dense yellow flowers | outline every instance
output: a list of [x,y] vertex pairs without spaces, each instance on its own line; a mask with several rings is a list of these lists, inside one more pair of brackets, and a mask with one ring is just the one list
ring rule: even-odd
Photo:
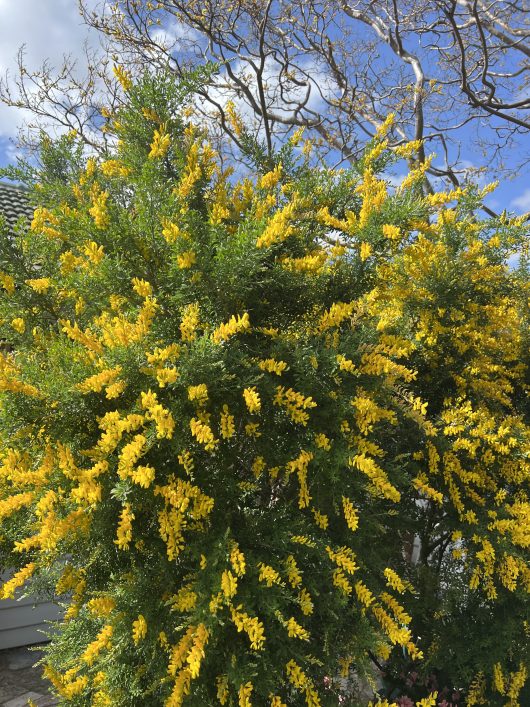
[[316,407],[316,402],[314,402],[311,396],[305,397],[300,393],[290,388],[287,389],[282,386],[277,386],[276,390],[276,394],[273,401],[274,404],[284,408],[292,421],[305,426],[309,419],[309,415],[306,410]]
[[118,65],[113,65],[113,72],[116,78],[120,84],[124,91],[129,91],[132,86],[132,80],[130,75],[123,67]]
[[194,386],[188,386],[188,397],[190,401],[195,402],[199,405],[202,405],[206,403],[208,399],[208,390],[206,384],[201,384]]
[[249,314],[245,312],[243,315],[232,316],[227,322],[220,325],[212,334],[212,338],[215,343],[220,343],[239,333],[249,330],[250,326]]
[[89,644],[81,657],[81,658],[88,666],[92,665],[101,652],[101,651],[110,649],[112,634],[113,636],[113,627],[110,625],[106,625],[101,630],[94,641]]
[[[39,278],[35,279],[29,279],[25,281],[28,286],[32,289],[39,294],[45,294],[51,286],[51,282],[50,278]],[[9,286],[5,289],[9,292]]]
[[133,640],[136,645],[147,636],[147,623],[143,615],[139,615],[137,619],[133,622],[132,629],[132,636]]
[[129,504],[125,504],[120,515],[120,521],[117,530],[117,537],[115,543],[120,550],[128,550],[132,537],[132,522],[135,517],[131,510],[131,506]]
[[189,250],[191,251],[185,251],[181,253],[177,256],[177,264],[180,269],[188,269],[192,267],[196,262],[196,252]]
[[221,414],[220,426],[221,430],[221,436],[225,439],[229,439],[235,435],[235,429],[234,416],[230,414],[228,406],[223,404],[223,410]]
[[9,598],[14,599],[16,589],[21,588],[33,574],[36,568],[35,563],[30,563],[17,572],[6,582],[0,587],[0,598],[5,599]]
[[218,442],[215,437],[212,430],[209,425],[196,418],[192,418],[190,421],[190,429],[192,434],[201,445],[202,443],[207,451],[213,451],[215,448]]
[[287,369],[287,364],[283,361],[277,361],[274,359],[268,359],[259,361],[258,365],[261,370],[281,376],[283,372]]
[[359,523],[359,515],[357,510],[354,506],[350,499],[343,496],[342,501],[344,516],[349,529],[353,531],[357,530]]
[[[468,214],[472,189],[415,196],[425,168],[419,165],[396,192],[374,173],[380,156],[386,154],[385,123],[357,171],[301,173],[294,184],[287,160],[254,179],[235,181],[194,127],[174,128],[178,121],[143,98],[134,113],[145,129],[131,132],[113,125],[121,142],[105,162],[90,159],[59,204],[36,208],[29,230],[20,233],[21,262],[37,253],[40,267],[23,271],[3,262],[0,277],[0,326],[7,345],[0,356],[0,389],[4,423],[0,465],[1,551],[17,567],[0,589],[2,599],[51,579],[68,606],[62,632],[80,640],[60,640],[46,673],[62,700],[104,706],[155,701],[170,707],[199,703],[315,707],[334,698],[323,680],[369,669],[370,652],[401,667],[428,655],[432,665],[445,656],[447,608],[432,606],[425,576],[441,598],[455,576],[469,588],[452,596],[464,616],[477,605],[495,628],[497,607],[523,604],[530,589],[527,553],[530,546],[529,437],[525,416],[527,293],[524,275],[503,265],[517,236],[504,216],[492,226]],[[526,640],[525,625],[514,615],[503,629],[518,637],[482,665],[471,655],[465,695],[469,705],[484,703],[492,693],[514,707],[527,676],[519,644]],[[432,622],[413,637],[419,595]],[[235,134],[244,135],[242,119],[228,106],[227,117]],[[425,543],[416,566],[411,556],[415,536]],[[397,150],[411,159],[420,145],[413,143]],[[118,77],[127,92],[136,90],[120,68]],[[438,698],[432,695],[416,703],[425,707]],[[469,642],[478,640],[471,623]]]
[[237,629],[238,633],[244,631],[248,636],[250,643],[250,647],[254,650],[261,650],[265,642],[265,636],[263,624],[257,617],[251,617],[244,612],[239,610],[243,607],[239,606],[236,609],[232,608],[231,611],[232,620]]
[[168,151],[171,143],[171,141],[169,134],[165,132],[163,128],[161,129],[154,129],[153,138],[150,151],[148,155],[149,159],[164,158]]
[[387,581],[387,585],[394,589],[400,593],[404,592],[406,588],[405,585],[396,572],[390,568],[386,568],[383,573]]
[[258,248],[269,247],[275,243],[283,241],[290,237],[294,232],[294,227],[292,223],[297,213],[298,205],[296,201],[292,201],[274,214],[267,224],[263,232],[257,240],[256,244]]
[[105,229],[110,224],[110,217],[107,210],[107,203],[109,196],[109,192],[96,189],[93,191],[92,200],[93,204],[89,211],[90,215],[93,217],[96,227],[101,230]]
[[251,682],[248,682],[239,688],[238,695],[238,703],[239,707],[252,707],[252,703],[250,699],[251,694],[253,690],[253,686]]
[[265,583],[269,587],[273,586],[273,584],[279,584],[281,580],[280,574],[273,568],[270,566],[260,562],[259,567],[259,581]]
[[255,387],[251,388],[247,388],[243,391],[243,395],[248,411],[252,414],[260,413],[259,412],[261,409],[261,401],[258,393]]

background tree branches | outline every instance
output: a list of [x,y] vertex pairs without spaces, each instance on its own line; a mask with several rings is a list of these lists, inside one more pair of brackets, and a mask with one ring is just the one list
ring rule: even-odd
[[78,0],[84,21],[102,34],[106,59],[101,61],[88,51],[85,77],[80,81],[69,59],[55,74],[47,65],[37,72],[29,72],[20,54],[18,77],[0,83],[0,99],[31,111],[30,128],[54,122],[80,133],[93,148],[106,148],[105,134],[101,132],[101,108],[113,112],[120,98],[108,72],[109,61],[118,59],[135,73],[169,66],[179,78],[195,65],[212,61],[218,68],[200,89],[195,109],[217,135],[226,156],[241,147],[241,138],[230,117],[232,104],[269,154],[294,131],[303,126],[327,164],[354,161],[390,111],[399,115],[389,141],[392,147],[417,138],[425,141],[418,153],[420,161],[433,151],[437,156],[429,170],[431,177],[443,177],[456,185],[470,173],[469,147],[479,162],[487,161],[498,176],[519,171],[527,164],[529,152],[519,148],[530,127],[530,9],[526,0],[508,2],[501,0],[431,0],[422,4],[409,0],[271,0],[261,3],[250,0],[165,0],[156,3],[134,0],[120,2]]

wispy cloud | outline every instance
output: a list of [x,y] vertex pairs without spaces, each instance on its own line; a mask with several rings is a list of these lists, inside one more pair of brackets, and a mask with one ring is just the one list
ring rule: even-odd
[[[0,27],[2,27],[2,40],[0,44],[0,74],[5,75],[8,71],[12,78],[17,74],[16,58],[19,48],[25,44],[25,60],[29,69],[38,69],[46,59],[53,66],[60,66],[65,55],[70,55],[74,60],[78,58],[82,70],[83,45],[87,41],[96,46],[98,42],[96,34],[84,25],[77,9],[77,3],[72,0],[0,0]],[[27,117],[22,110],[10,108],[0,103],[0,136],[14,136],[19,126]]]
[[527,188],[517,197],[512,200],[510,204],[513,208],[523,213],[530,211],[530,188]]

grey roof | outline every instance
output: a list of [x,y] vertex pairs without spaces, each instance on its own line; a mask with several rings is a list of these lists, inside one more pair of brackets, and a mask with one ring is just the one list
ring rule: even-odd
[[0,182],[0,213],[6,220],[9,230],[11,231],[21,216],[26,216],[31,219],[33,215],[34,210],[30,203],[27,190],[21,187],[11,185],[4,182]]

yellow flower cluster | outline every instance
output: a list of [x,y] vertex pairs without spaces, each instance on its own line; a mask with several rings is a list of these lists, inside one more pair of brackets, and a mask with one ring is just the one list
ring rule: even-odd
[[208,389],[206,384],[201,384],[194,386],[188,386],[188,399],[193,402],[195,402],[199,405],[204,405],[208,400]]
[[123,508],[120,515],[120,521],[117,530],[117,537],[114,541],[120,550],[128,550],[132,537],[132,522],[135,517],[132,512],[130,504],[126,503]]
[[131,172],[131,168],[127,167],[121,162],[118,160],[111,159],[101,163],[100,167],[103,174],[108,177],[127,177]]
[[305,692],[306,701],[307,707],[320,707],[321,703],[313,682],[304,672],[294,660],[290,660],[286,666],[287,677],[290,683],[297,689]]
[[189,251],[185,251],[177,255],[177,264],[180,269],[189,269],[195,264],[196,260],[196,253],[190,250]]
[[92,206],[89,210],[90,215],[93,217],[95,225],[98,229],[103,230],[107,228],[110,222],[110,217],[107,208],[107,203],[109,196],[109,192],[100,190],[99,188],[94,188],[92,191]]
[[137,619],[133,622],[132,627],[132,637],[135,644],[138,645],[141,640],[145,639],[147,632],[147,623],[144,616],[140,614]]
[[28,563],[27,565],[17,572],[6,582],[0,587],[0,599],[15,598],[15,591],[26,583],[29,578],[34,574],[36,567],[36,563]]
[[269,247],[274,244],[285,240],[291,236],[294,232],[294,228],[292,222],[296,216],[298,208],[298,204],[296,200],[292,200],[274,214],[267,224],[263,232],[256,242],[257,248]]
[[152,142],[150,146],[150,151],[148,154],[149,159],[164,158],[168,151],[171,143],[170,135],[162,128],[154,130]]
[[375,423],[382,421],[387,421],[392,424],[396,424],[396,413],[382,408],[375,403],[372,399],[364,395],[358,395],[351,401],[351,405],[356,409],[355,420],[361,434],[366,435],[372,431]]
[[223,323],[217,328],[216,328],[212,334],[212,340],[216,343],[220,343],[227,340],[237,334],[249,330],[250,326],[249,314],[245,312],[243,315],[231,316],[227,323]]
[[288,580],[294,590],[296,588],[302,583],[302,576],[297,563],[293,555],[289,555],[286,559],[285,564],[287,575]]
[[152,294],[152,285],[148,281],[140,279],[135,277],[136,278],[132,278],[132,285],[134,290],[139,296],[144,297],[150,297]]
[[17,317],[19,318],[16,318],[12,319],[11,324],[12,327],[17,333],[22,334],[25,332],[26,328],[25,322],[23,318]]
[[181,612],[189,612],[196,606],[197,600],[197,593],[192,589],[190,585],[186,585],[179,590],[176,595],[175,595],[170,598],[172,609]]
[[7,498],[0,501],[0,520],[6,518],[21,509],[28,506],[33,502],[35,494],[32,492],[22,492],[24,493],[14,494]]
[[382,228],[383,235],[387,238],[393,241],[397,241],[401,239],[402,235],[399,227],[394,225],[384,224]]
[[102,651],[107,650],[111,647],[111,640],[113,633],[113,629],[112,625],[105,625],[98,634],[95,640],[88,645],[81,657],[81,658],[87,665],[91,666]]
[[210,426],[199,419],[193,417],[190,421],[190,429],[192,434],[200,444],[204,445],[206,451],[214,452],[219,442],[215,437]]
[[187,527],[189,520],[202,521],[208,517],[214,505],[214,499],[201,492],[199,488],[186,481],[171,476],[168,483],[164,486],[155,486],[154,495],[164,498],[164,508],[158,513],[159,533],[166,545],[167,556],[170,561],[174,560],[184,547],[184,531]]
[[[50,278],[39,278],[35,279],[28,279],[24,282],[32,289],[39,294],[45,294],[51,286],[51,282]],[[5,289],[9,292],[9,286]],[[9,281],[8,284],[12,284]],[[14,288],[14,282],[13,285]]]
[[258,393],[255,387],[244,389],[243,394],[246,406],[248,410],[251,414],[256,414],[260,412],[261,408],[261,401]]
[[395,502],[399,502],[401,498],[401,494],[390,482],[386,474],[381,467],[379,467],[373,459],[363,453],[354,456],[349,459],[349,465],[356,468],[365,474],[370,480],[373,485],[375,491],[379,492],[386,498]]
[[262,622],[256,617],[251,617],[247,614],[241,611],[241,605],[236,608],[231,607],[231,612],[232,620],[237,629],[238,633],[243,631],[247,634],[250,641],[250,645],[253,650],[261,650],[265,642],[264,628]]
[[275,168],[262,176],[258,181],[258,187],[262,189],[273,189],[277,185],[281,178],[283,169],[281,162]]
[[396,572],[390,568],[386,568],[383,573],[387,581],[387,585],[400,593],[404,593],[406,586]]
[[259,575],[258,577],[259,581],[265,583],[269,588],[275,584],[281,584],[281,579],[280,574],[272,567],[261,562],[258,566],[259,571]]
[[157,395],[151,391],[141,393],[141,407],[146,411],[145,418],[155,423],[157,438],[160,439],[166,438],[171,440],[175,427],[175,422],[170,411],[166,409],[158,402]]
[[357,530],[359,523],[359,515],[351,500],[343,496],[342,501],[344,516],[349,529],[353,531]]
[[315,443],[317,447],[326,451],[331,451],[331,440],[323,433],[319,433],[315,435]]
[[329,253],[325,250],[317,250],[303,257],[299,258],[283,257],[281,260],[282,267],[287,270],[301,273],[316,274],[320,272],[329,258]]
[[367,224],[371,215],[379,210],[387,198],[387,186],[385,180],[379,180],[374,174],[372,169],[369,168],[364,171],[362,181],[356,188],[356,192],[360,193],[362,197],[362,203],[358,219],[359,227],[362,228]]
[[116,604],[115,600],[111,597],[102,597],[94,598],[88,601],[86,605],[88,610],[96,617],[100,618],[110,615],[115,608]]
[[314,508],[312,510],[315,522],[318,527],[324,530],[328,529],[329,523],[329,517],[325,514],[321,513],[321,512]]
[[226,570],[222,573],[221,580],[221,590],[226,600],[230,600],[234,597],[237,592],[237,578],[232,574],[230,570]]
[[441,492],[437,491],[430,486],[427,482],[427,478],[425,474],[420,474],[412,480],[412,485],[420,492],[426,497],[431,499],[439,505],[443,505],[443,495]]
[[179,226],[171,221],[167,220],[163,222],[162,234],[164,238],[168,243],[172,243],[176,242],[178,238],[183,238],[181,239],[187,240],[190,238],[189,234],[181,230]]
[[309,505],[311,498],[309,494],[307,480],[307,470],[309,464],[313,458],[313,453],[302,450],[296,459],[289,461],[286,467],[289,474],[295,472],[297,473],[299,485],[299,507],[304,508]]
[[258,361],[258,365],[261,370],[281,376],[284,371],[288,368],[287,364],[283,361],[278,361],[272,358]]
[[303,587],[299,593],[298,598],[300,606],[302,613],[307,616],[312,614],[314,610],[314,605],[311,596],[308,591]]
[[246,565],[245,556],[236,543],[233,547],[230,553],[230,562],[237,576],[241,577],[245,574],[246,570]]
[[121,372],[121,366],[118,366],[112,369],[105,369],[101,372],[87,378],[75,387],[83,393],[87,393],[94,392],[98,393],[102,391],[104,387],[108,387],[114,382]]
[[124,91],[128,92],[132,86],[132,80],[130,74],[123,67],[118,65],[113,65],[113,72],[116,78]]
[[202,623],[197,626],[190,626],[178,644],[172,648],[168,670],[169,675],[174,679],[174,685],[172,693],[165,703],[167,707],[180,707],[184,698],[189,692],[191,680],[198,677],[202,662],[205,656],[205,647],[209,639],[209,631]]
[[284,624],[287,629],[288,635],[291,638],[297,638],[304,641],[310,641],[310,633],[305,629],[292,617],[287,620],[288,621]]
[[200,324],[199,311],[199,306],[197,302],[189,305],[184,309],[180,327],[181,336],[183,341],[190,342],[196,339],[196,331]]
[[309,419],[309,415],[306,410],[318,406],[313,400],[311,396],[305,397],[300,393],[290,388],[287,389],[282,386],[277,386],[276,390],[276,394],[273,400],[273,404],[284,408],[293,422],[306,426]]
[[186,199],[192,192],[196,184],[200,179],[202,175],[201,165],[199,163],[199,147],[197,143],[194,143],[190,149],[187,156],[187,163],[179,186],[176,188],[175,193],[182,199]]
[[234,416],[230,414],[228,406],[225,404],[222,411],[220,418],[220,426],[221,436],[225,439],[229,439],[234,436],[235,432]]
[[375,597],[365,584],[360,580],[355,583],[354,587],[357,597],[359,601],[363,606],[367,608],[375,601]]
[[58,217],[49,210],[44,207],[37,207],[34,212],[33,218],[30,227],[32,232],[40,233],[51,239],[57,238],[63,240],[64,238],[62,233],[54,227],[60,225],[60,221]]
[[253,690],[253,686],[251,682],[247,682],[246,684],[240,686],[238,693],[238,703],[239,707],[252,707],[250,697]]
[[346,303],[338,302],[335,303],[321,316],[318,328],[320,332],[323,332],[330,328],[338,327],[346,320],[351,318],[356,308],[356,303],[354,302]]
[[12,295],[15,291],[15,282],[14,278],[10,275],[4,272],[0,272],[0,284],[4,289],[8,295]]
[[242,120],[240,116],[237,112],[233,101],[228,101],[225,107],[225,111],[230,125],[236,135],[236,136],[240,137],[244,129],[244,125]]

